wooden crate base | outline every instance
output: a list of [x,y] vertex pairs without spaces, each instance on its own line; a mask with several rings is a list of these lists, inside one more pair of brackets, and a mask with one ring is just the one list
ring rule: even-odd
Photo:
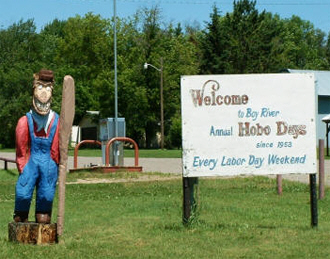
[[32,222],[20,223],[12,222],[8,224],[8,233],[9,241],[27,244],[52,244],[57,243],[57,223],[47,224],[43,224]]

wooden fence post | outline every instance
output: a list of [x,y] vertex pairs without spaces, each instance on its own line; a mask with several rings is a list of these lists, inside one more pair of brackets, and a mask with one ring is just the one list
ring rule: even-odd
[[319,198],[320,200],[324,198],[325,196],[324,183],[325,179],[324,164],[324,141],[323,139],[319,139]]

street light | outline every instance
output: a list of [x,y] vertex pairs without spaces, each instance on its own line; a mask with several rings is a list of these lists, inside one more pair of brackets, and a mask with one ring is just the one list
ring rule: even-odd
[[160,68],[158,68],[153,65],[148,63],[144,63],[144,69],[148,69],[148,66],[150,66],[160,72],[160,106],[161,124],[161,149],[165,148],[164,147],[164,119],[163,102],[163,58],[160,58]]

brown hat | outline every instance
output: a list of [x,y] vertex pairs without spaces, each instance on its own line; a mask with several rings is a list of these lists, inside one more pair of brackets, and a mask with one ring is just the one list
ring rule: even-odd
[[37,80],[48,82],[54,82],[54,75],[52,70],[41,69],[38,74],[34,74],[34,79]]

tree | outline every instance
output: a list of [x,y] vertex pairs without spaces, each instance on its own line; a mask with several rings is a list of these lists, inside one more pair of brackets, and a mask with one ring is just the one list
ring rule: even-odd
[[219,13],[218,9],[215,5],[213,8],[213,12],[210,17],[212,22],[207,23],[206,30],[203,31],[203,34],[200,40],[200,48],[202,56],[200,67],[201,67],[201,72],[205,74],[221,74],[226,72],[226,63],[227,65],[226,52],[227,44],[225,35],[226,29],[223,25]]
[[325,58],[325,43],[324,39],[325,35],[321,30],[315,29],[313,25],[309,22],[303,20],[297,16],[292,16],[291,18],[285,20],[281,31],[281,36],[283,39],[283,52],[282,54],[285,58],[285,67],[297,68],[302,69],[328,69],[328,64]]
[[327,69],[329,69],[330,65],[330,31],[328,34],[326,46],[325,51],[327,53],[325,53],[328,64],[329,64]]
[[151,63],[159,67],[159,62],[162,52],[160,45],[162,38],[162,30],[160,27],[160,11],[157,7],[150,9],[143,9],[137,12],[137,13],[134,17],[134,21],[132,24],[135,28],[136,33],[132,43],[134,47],[131,53],[127,53],[128,59],[132,61],[131,69],[135,71],[136,78],[132,77],[130,79],[133,84],[138,88],[135,92],[146,96],[141,99],[145,101],[144,107],[140,107],[142,112],[138,111],[141,121],[139,124],[143,123],[143,134],[145,135],[146,147],[150,148],[154,146],[155,135],[159,128],[158,123],[160,121],[159,112],[159,100],[159,74],[156,70],[150,69],[144,70],[142,65],[146,62]]
[[[144,9],[131,19],[127,20],[120,19],[117,23],[118,59],[118,108],[119,116],[125,117],[127,129],[127,135],[138,141],[140,146],[155,147],[154,142],[157,133],[160,129],[159,125],[160,117],[160,72],[150,67],[147,71],[142,67],[145,62],[150,63],[159,68],[160,57],[164,57],[164,104],[165,126],[165,134],[166,136],[172,126],[172,117],[176,115],[180,109],[180,75],[197,73],[196,51],[193,45],[180,29],[174,28],[170,24],[167,29],[161,29],[157,10]],[[114,100],[113,71],[108,70],[101,73],[94,82],[97,92],[107,92],[109,95],[100,95],[99,100],[101,113],[102,117],[113,116]],[[166,142],[169,146],[171,141],[168,139]],[[106,80],[111,75],[111,81]]]
[[[221,16],[218,8],[214,6],[204,30],[197,24],[188,25],[183,29],[180,24],[163,24],[159,8],[143,9],[128,19],[117,19],[118,109],[118,116],[126,119],[126,135],[136,140],[143,147],[155,147],[156,136],[160,129],[160,72],[151,68],[145,70],[142,65],[146,62],[159,68],[161,57],[164,62],[164,89],[165,147],[177,147],[181,146],[180,111],[180,75],[202,74],[248,73],[277,72],[285,67],[305,69],[329,69],[330,61],[330,33],[326,42],[324,33],[316,28],[309,22],[294,16],[289,19],[282,19],[278,16],[264,11],[260,13],[256,8],[256,1],[240,0],[233,3],[233,12]],[[76,112],[75,123],[78,123],[88,110],[100,110],[102,118],[114,117],[114,80],[113,21],[88,12],[84,17],[76,16],[64,21],[54,20],[37,33],[33,20],[20,21],[0,32],[0,125],[1,129],[0,144],[13,147],[15,126],[19,117],[24,115],[31,103],[32,74],[43,68],[54,69],[56,82],[52,107],[58,113],[60,109],[62,79],[67,74],[73,75],[76,83]]]
[[42,52],[42,62],[47,65],[48,68],[52,68],[56,71],[56,64],[57,66],[56,58],[59,54],[59,48],[60,44],[63,39],[65,34],[64,32],[64,28],[67,22],[68,21],[61,21],[57,19],[55,19],[50,23],[45,26],[41,31],[40,34],[40,38],[42,49],[41,54]]
[[40,54],[41,46],[39,36],[36,32],[36,28],[32,19],[25,22],[22,20],[8,27],[8,29],[0,31],[0,87],[1,91],[0,100],[0,126],[1,130],[0,139],[0,143],[6,147],[13,147],[15,144],[15,129],[17,120],[27,112],[32,104],[31,97],[32,89],[33,73],[39,70],[43,65],[40,61],[41,53]]
[[94,88],[93,80],[95,80],[102,71],[107,69],[112,62],[113,53],[110,46],[112,46],[109,35],[109,23],[98,15],[93,15],[92,13],[88,13],[83,18],[77,15],[75,18],[69,18],[63,28],[63,38],[60,39],[57,55],[55,59],[58,67],[57,72],[59,78],[63,78],[65,74],[71,73],[76,83],[76,110],[75,123],[81,120],[87,110],[92,110],[99,109],[99,106],[96,92]]
[[[264,21],[266,16],[265,12],[259,13],[255,6],[257,1],[241,0],[239,1],[234,1],[233,14],[227,14],[224,20],[224,24],[227,29],[226,34],[228,37],[228,47],[226,51],[229,66],[226,72],[229,73],[244,73],[261,72],[262,62],[260,58],[264,52],[269,52],[269,45],[268,32],[262,27],[266,25]],[[266,32],[266,36],[262,35]]]
[[220,16],[218,10],[215,6],[211,15],[211,21],[203,32],[200,42],[200,52],[202,53],[201,66],[202,73],[224,74],[231,73],[274,72],[276,65],[275,60],[271,54],[274,53],[274,48],[279,37],[280,27],[278,15],[274,17],[269,13],[264,12],[259,13],[255,7],[256,1],[240,0],[242,1],[234,1],[233,13],[228,13],[223,17]]
[[181,137],[181,131],[177,124],[181,117],[180,81],[182,75],[191,75],[198,74],[199,70],[197,51],[193,42],[189,41],[189,34],[179,34],[178,36],[172,26],[168,26],[168,29],[164,31],[163,42],[161,43],[164,54],[164,101],[165,139],[167,147],[180,147],[182,142],[178,140],[179,136]]

